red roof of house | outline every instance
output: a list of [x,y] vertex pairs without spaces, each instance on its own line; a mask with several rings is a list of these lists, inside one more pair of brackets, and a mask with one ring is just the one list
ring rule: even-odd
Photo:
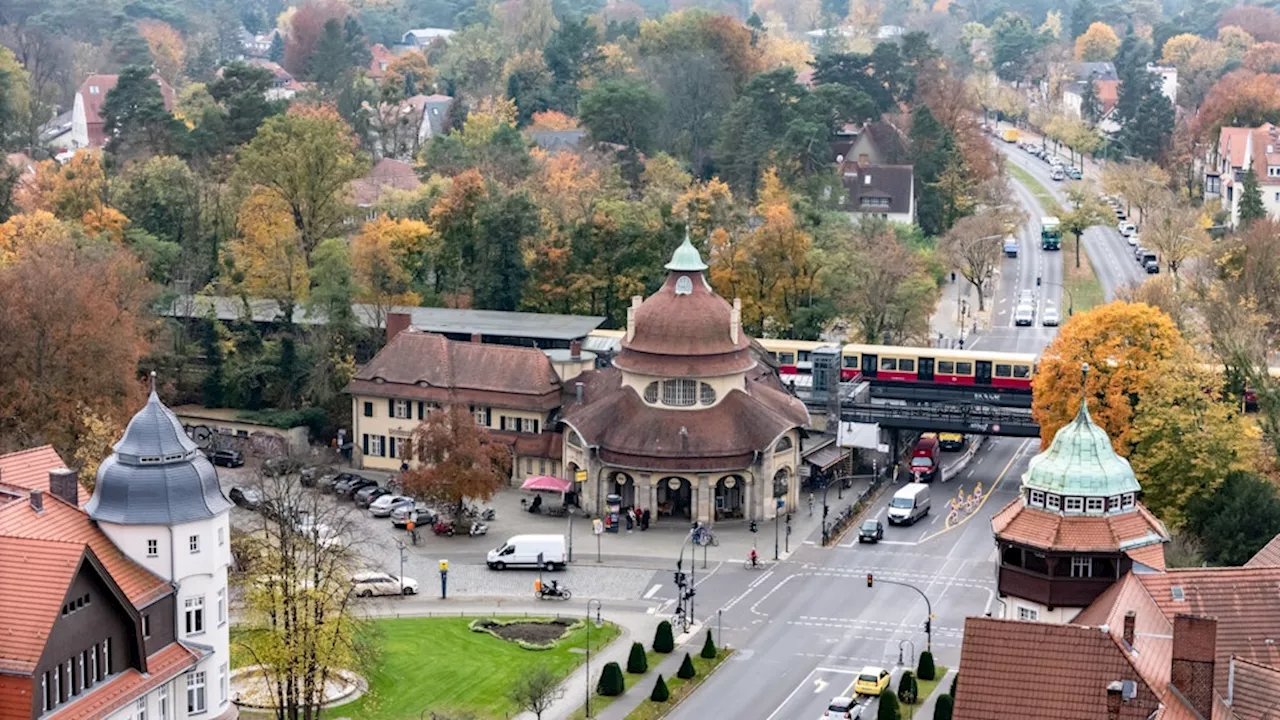
[[50,444],[38,447],[6,454],[0,456],[0,487],[7,485],[26,490],[36,490],[47,491],[49,487],[49,471],[67,467]]
[[420,187],[421,183],[412,165],[395,159],[384,158],[375,165],[368,175],[351,182],[352,201],[359,207],[368,207],[376,204],[388,190],[400,190],[411,191]]
[[375,43],[370,47],[371,59],[369,70],[369,76],[379,81],[385,74],[386,69],[394,58],[394,54],[384,45],[380,43]]
[[1232,168],[1238,168],[1243,167],[1248,137],[1252,131],[1252,128],[1236,127],[1221,127],[1220,132],[1218,150],[1220,157],[1227,158]]
[[[195,666],[201,655],[175,641],[150,655],[147,660],[147,674],[143,674],[132,668],[126,670],[106,683],[98,685],[75,701],[61,706],[54,712],[46,716],[46,720],[102,720],[120,710],[122,706]],[[170,703],[178,703],[177,699],[171,697]],[[211,685],[209,692],[213,692]]]
[[1280,533],[1265,546],[1256,553],[1245,565],[1245,567],[1280,567]]
[[[83,104],[90,144],[95,147],[100,147],[106,142],[102,129],[104,121],[101,112],[108,93],[118,82],[118,75],[90,74],[84,80],[77,93],[80,97]],[[176,103],[176,91],[158,74],[153,74],[152,77],[159,85],[166,109],[171,111]]]
[[1113,109],[1118,101],[1118,95],[1120,80],[1105,80],[1099,79],[1094,81],[1096,90],[1096,95],[1102,110],[1104,116]]

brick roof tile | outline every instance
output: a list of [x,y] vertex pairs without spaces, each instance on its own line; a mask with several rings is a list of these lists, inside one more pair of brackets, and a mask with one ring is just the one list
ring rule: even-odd
[[7,485],[28,490],[49,491],[49,472],[55,469],[64,468],[65,464],[51,445],[46,445],[15,452],[0,456],[0,486]]
[[1280,567],[1280,533],[1261,549],[1246,563],[1244,567]]
[[1058,550],[1087,552],[1126,551],[1146,546],[1159,546],[1168,541],[1168,534],[1161,522],[1140,505],[1132,512],[1103,516],[1064,515],[1056,512],[1025,506],[1021,499],[1016,499],[996,514],[992,521],[993,532],[1001,539],[1033,547]]

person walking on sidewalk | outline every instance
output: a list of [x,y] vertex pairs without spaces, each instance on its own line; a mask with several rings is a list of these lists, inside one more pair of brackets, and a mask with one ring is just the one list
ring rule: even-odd
[[814,496],[811,491],[808,496],[808,507],[809,515],[812,516],[814,508]]

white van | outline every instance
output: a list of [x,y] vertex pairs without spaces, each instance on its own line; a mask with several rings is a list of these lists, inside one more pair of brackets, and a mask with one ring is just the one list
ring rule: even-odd
[[518,535],[510,538],[502,545],[487,554],[487,564],[490,569],[501,570],[511,567],[525,567],[538,568],[541,555],[541,567],[547,570],[563,570],[567,562],[566,542],[563,535]]
[[894,495],[889,505],[887,513],[887,518],[890,524],[912,524],[922,517],[928,514],[930,507],[930,494],[928,484],[912,482],[898,490]]

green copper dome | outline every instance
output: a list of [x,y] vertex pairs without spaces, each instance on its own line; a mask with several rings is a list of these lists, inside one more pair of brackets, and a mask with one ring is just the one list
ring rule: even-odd
[[1082,401],[1080,410],[1075,419],[1057,432],[1049,448],[1032,459],[1023,478],[1023,485],[1028,488],[1062,496],[1107,497],[1139,492],[1140,486],[1128,461],[1117,454],[1104,430],[1092,422],[1086,403]]
[[684,241],[674,252],[670,262],[666,264],[665,268],[672,271],[691,272],[700,272],[709,268],[703,261],[698,250],[694,247],[687,233]]

